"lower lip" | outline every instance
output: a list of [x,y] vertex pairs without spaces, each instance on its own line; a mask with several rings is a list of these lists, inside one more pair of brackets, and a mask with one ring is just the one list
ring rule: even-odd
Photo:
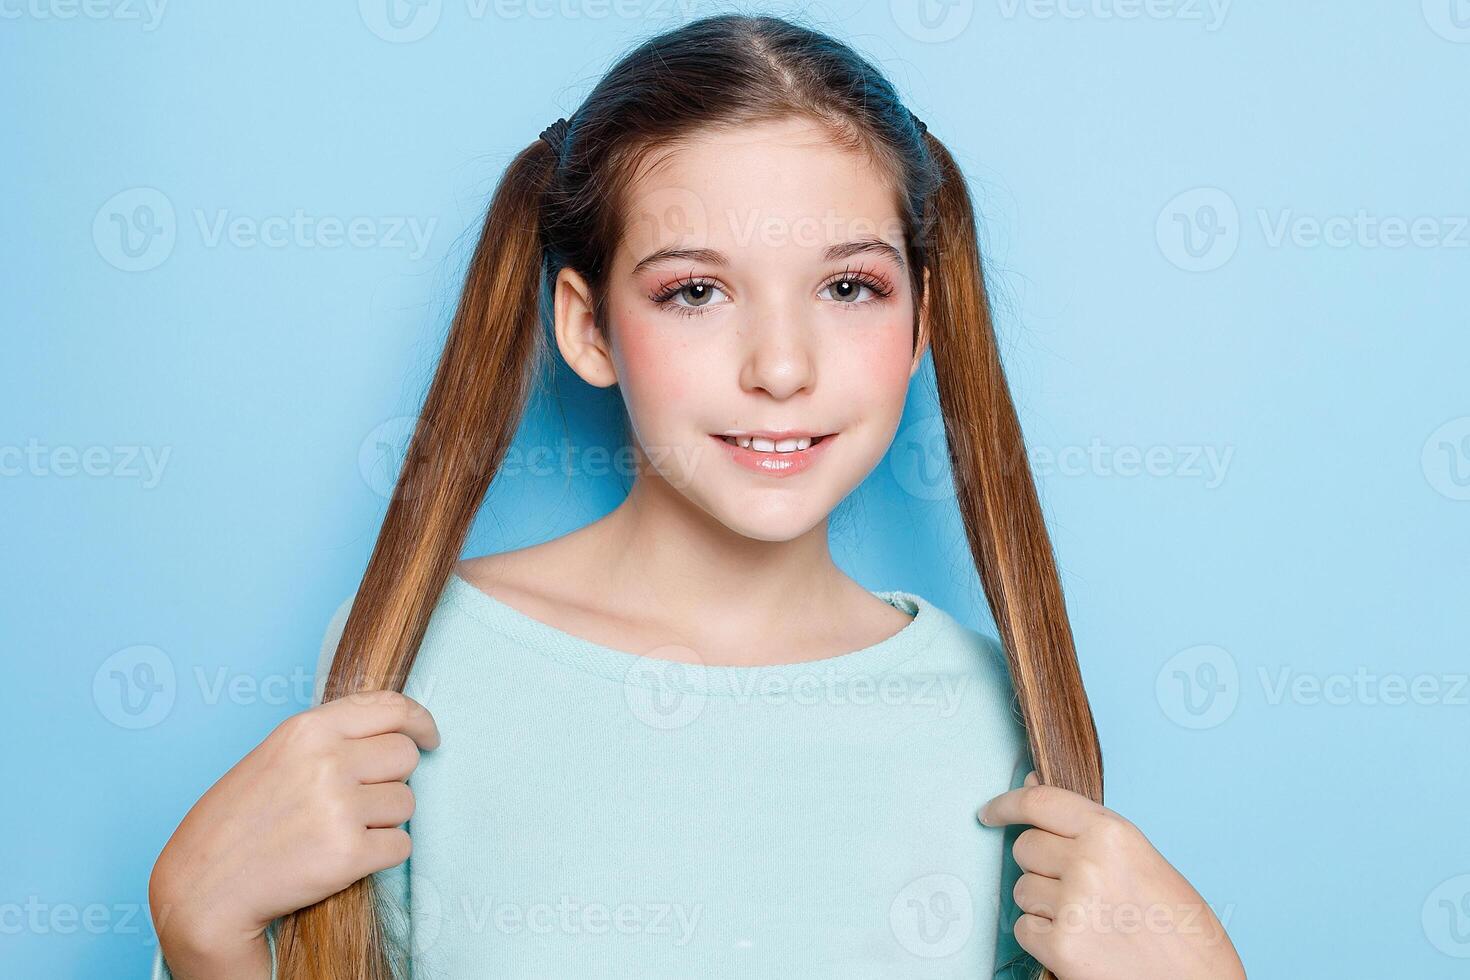
[[725,442],[724,438],[718,435],[710,435],[736,464],[762,475],[781,478],[793,476],[806,470],[824,455],[827,448],[836,438],[836,434],[829,434],[804,450],[782,453],[758,451]]

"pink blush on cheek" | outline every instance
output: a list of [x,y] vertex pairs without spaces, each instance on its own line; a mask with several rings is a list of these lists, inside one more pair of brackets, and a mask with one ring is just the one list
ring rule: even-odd
[[687,394],[687,380],[678,355],[682,345],[670,338],[657,322],[624,313],[614,328],[618,344],[620,381],[628,397],[642,400],[652,398],[661,406],[679,405]]
[[876,327],[871,342],[863,347],[859,354],[860,360],[855,367],[862,372],[862,380],[876,388],[898,387],[906,389],[909,379],[909,370],[913,360],[913,331],[903,320]]

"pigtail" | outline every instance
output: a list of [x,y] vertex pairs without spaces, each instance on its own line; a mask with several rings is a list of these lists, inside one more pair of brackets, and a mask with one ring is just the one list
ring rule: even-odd
[[[1103,786],[1101,751],[1079,667],[1058,573],[993,329],[971,203],[964,177],[944,145],[930,133],[924,139],[941,176],[927,216],[932,267],[929,318],[934,367],[960,511],[969,543],[1005,653],[1040,782],[1059,786],[1102,802]],[[1051,972],[1042,970],[1040,980],[1055,980]]]
[[[390,689],[402,691],[432,612],[462,548],[471,523],[514,436],[546,353],[540,326],[543,255],[540,213],[554,171],[556,155],[539,139],[516,157],[500,180],[490,204],[448,336],[373,551],[362,578],[324,687],[323,702],[357,691]],[[279,980],[395,980],[403,952],[392,950],[379,914],[374,877],[368,876],[331,897],[281,918],[277,934]]]

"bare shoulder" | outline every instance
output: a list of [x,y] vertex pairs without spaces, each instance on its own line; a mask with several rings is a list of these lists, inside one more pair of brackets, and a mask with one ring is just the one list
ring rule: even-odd
[[580,595],[586,591],[578,585],[591,560],[579,534],[573,532],[551,540],[522,548],[464,559],[456,564],[455,571],[471,585],[509,605],[538,618],[554,618],[565,614],[569,607],[576,609]]
[[898,632],[912,622],[911,615],[874,595],[855,581],[851,580],[849,592],[849,601],[852,612],[846,621],[861,624],[860,630],[869,637],[885,638]]
[[463,559],[455,565],[455,572],[476,588],[496,596],[519,593],[544,594],[544,584],[538,580],[536,573],[538,569],[547,567],[556,552],[551,541],[524,548]]
[[[645,603],[629,601],[621,608],[610,596],[595,539],[576,531],[540,544],[461,560],[454,569],[467,583],[528,616],[564,630],[622,650],[657,641],[670,632],[683,636],[691,631],[678,624],[651,622]],[[876,596],[844,574],[819,613],[804,617],[811,631],[797,646],[840,653],[868,647],[895,635],[913,622],[909,614]]]
[[664,643],[659,624],[649,622],[646,609],[636,604],[621,609],[605,587],[605,558],[597,552],[596,538],[584,528],[540,544],[463,560],[454,569],[466,582],[526,616],[561,631],[616,649],[635,649]]

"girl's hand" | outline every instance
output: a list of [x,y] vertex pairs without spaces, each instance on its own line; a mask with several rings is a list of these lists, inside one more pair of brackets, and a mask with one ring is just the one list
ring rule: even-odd
[[433,718],[422,705],[397,691],[374,691],[348,695],[289,717],[212,786],[189,811],[157,859],[150,881],[150,906],[166,960],[177,975],[207,975],[223,963],[269,962],[263,938],[265,928],[276,918],[329,897],[370,874],[402,863],[410,854],[409,834],[400,826],[412,816],[415,800],[405,781],[419,763],[420,749],[435,748],[441,740]]
[[1138,828],[1115,812],[1073,791],[1040,784],[1034,771],[1021,787],[999,795],[980,809],[980,820],[987,825],[1030,824],[1015,840],[1012,853],[1022,872],[1013,893],[1021,912],[1013,930],[1017,943],[1062,980],[1135,980],[1143,977],[1179,980],[1245,980],[1244,967],[1217,917],[1193,887],[1158,853]]

